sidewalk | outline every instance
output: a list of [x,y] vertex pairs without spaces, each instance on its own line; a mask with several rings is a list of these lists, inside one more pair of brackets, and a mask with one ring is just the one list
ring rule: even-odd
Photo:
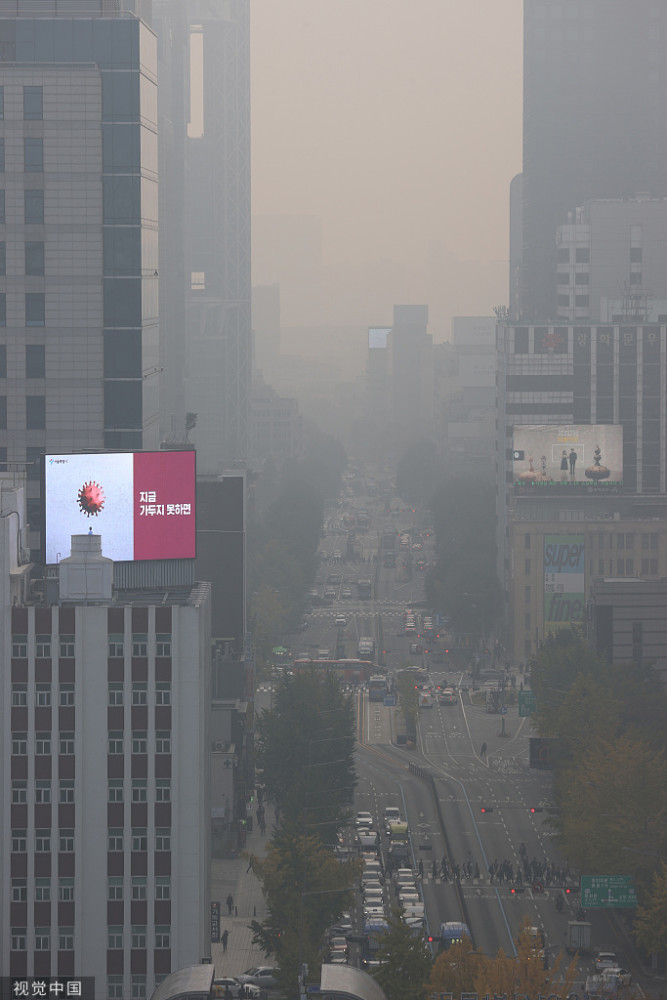
[[[216,977],[237,975],[256,965],[272,965],[274,960],[266,957],[261,949],[252,943],[252,932],[249,926],[251,919],[262,920],[267,913],[259,881],[252,870],[248,871],[248,856],[263,857],[273,828],[274,816],[272,807],[265,801],[266,833],[262,836],[257,823],[253,823],[253,831],[247,835],[246,844],[243,854],[236,859],[212,859],[211,901],[220,901],[220,932],[229,931],[226,952],[222,943],[211,943],[211,953]],[[228,916],[227,897],[231,894],[234,901],[232,914]]]

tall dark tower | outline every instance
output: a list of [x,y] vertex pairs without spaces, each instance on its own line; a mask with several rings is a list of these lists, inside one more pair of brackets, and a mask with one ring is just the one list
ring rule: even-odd
[[519,297],[519,312],[524,321],[544,321],[557,316],[557,267],[556,228],[590,198],[624,198],[643,191],[654,197],[667,197],[667,73],[664,56],[667,33],[667,4],[651,0],[524,0],[523,214],[523,247]]
[[161,162],[166,170],[159,198],[166,214],[161,232],[161,306],[165,314],[163,424],[167,437],[182,435],[185,411],[197,412],[197,424],[190,438],[197,447],[198,472],[216,475],[236,459],[246,459],[251,371],[249,0],[154,0],[152,22],[159,41]]

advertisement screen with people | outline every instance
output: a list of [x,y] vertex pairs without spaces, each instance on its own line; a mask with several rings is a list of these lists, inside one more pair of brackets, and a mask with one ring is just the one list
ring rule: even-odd
[[623,485],[623,428],[619,425],[528,425],[514,427],[513,462],[515,492],[534,493],[543,490],[570,492],[617,492]]

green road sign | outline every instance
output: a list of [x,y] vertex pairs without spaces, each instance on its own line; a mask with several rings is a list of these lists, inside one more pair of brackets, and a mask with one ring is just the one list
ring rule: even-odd
[[634,908],[638,905],[632,878],[627,876],[581,876],[581,904],[584,909],[591,908]]
[[528,717],[537,709],[535,692],[530,691],[523,691],[518,694],[519,717]]

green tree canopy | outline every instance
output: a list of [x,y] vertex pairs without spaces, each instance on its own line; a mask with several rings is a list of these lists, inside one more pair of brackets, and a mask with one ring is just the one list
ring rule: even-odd
[[647,954],[655,954],[663,957],[667,955],[667,865],[663,860],[659,871],[655,873],[645,906],[638,906],[635,924],[635,933],[638,944]]
[[388,930],[379,938],[379,945],[376,956],[382,963],[373,975],[383,990],[388,1000],[424,1000],[432,964],[432,959],[422,933],[416,936],[402,918],[400,910],[395,910],[389,920]]
[[348,816],[356,779],[354,761],[355,720],[352,702],[343,692],[338,679],[334,673],[313,670],[293,677],[284,677],[275,689],[273,709],[260,714],[257,724],[257,757],[268,796],[278,807],[283,825],[301,830],[305,827],[329,844],[334,842],[336,832]]

